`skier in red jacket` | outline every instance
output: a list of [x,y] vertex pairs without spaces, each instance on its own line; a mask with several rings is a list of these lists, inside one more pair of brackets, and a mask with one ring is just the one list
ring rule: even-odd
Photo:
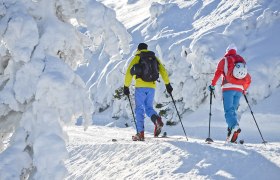
[[234,44],[230,44],[228,47],[224,56],[219,62],[211,84],[208,88],[210,91],[214,91],[216,83],[222,74],[223,76],[222,82],[223,102],[226,122],[228,126],[228,130],[227,141],[236,142],[238,135],[241,131],[240,127],[238,122],[237,111],[239,104],[240,98],[242,95],[242,93],[245,93],[249,86],[251,82],[251,77],[247,72],[246,63],[241,56],[237,54],[237,49]]

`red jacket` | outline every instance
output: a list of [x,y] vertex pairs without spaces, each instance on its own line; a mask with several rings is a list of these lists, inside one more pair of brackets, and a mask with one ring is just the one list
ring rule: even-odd
[[244,79],[240,80],[241,79],[236,79],[230,83],[226,81],[225,77],[224,68],[225,62],[225,58],[229,58],[228,59],[232,58],[232,60],[237,60],[237,58],[242,60],[245,62],[241,56],[237,55],[236,51],[234,49],[230,49],[225,55],[224,58],[219,61],[221,62],[219,62],[211,84],[213,86],[215,86],[217,82],[221,75],[223,75],[222,85],[222,89],[223,91],[228,90],[234,90],[238,91],[243,92],[247,90],[251,82],[251,77],[248,72],[246,76]]

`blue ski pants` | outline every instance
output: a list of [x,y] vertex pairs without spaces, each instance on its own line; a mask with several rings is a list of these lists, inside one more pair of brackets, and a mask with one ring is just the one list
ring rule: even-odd
[[154,97],[155,93],[155,89],[153,88],[136,88],[135,91],[135,102],[136,108],[135,106],[136,118],[137,132],[138,132],[144,131],[144,124],[145,112],[147,116],[150,117],[155,114],[157,115],[157,112],[154,110],[153,105]]
[[237,125],[239,125],[238,122],[237,110],[239,105],[240,98],[242,94],[243,93],[238,91],[232,90],[227,90],[223,92],[223,100],[224,110],[226,122],[228,126],[228,128],[232,129]]

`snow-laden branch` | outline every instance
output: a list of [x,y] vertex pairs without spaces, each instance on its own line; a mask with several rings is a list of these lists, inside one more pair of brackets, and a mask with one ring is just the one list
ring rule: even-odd
[[[64,166],[64,160],[69,156],[66,148],[67,137],[63,129],[66,124],[74,124],[79,117],[83,117],[85,128],[90,124],[93,108],[85,83],[75,72],[79,64],[84,63],[88,60],[85,56],[85,49],[95,53],[97,52],[88,46],[94,46],[98,49],[102,48],[107,55],[120,60],[122,56],[120,50],[124,53],[128,53],[130,37],[120,23],[116,20],[114,12],[103,5],[95,1],[40,0],[36,1],[14,0],[3,0],[0,6],[0,31],[1,35],[0,58],[0,124],[1,142],[0,147],[2,152],[0,156],[0,179],[9,179],[13,177],[41,179],[63,179],[67,172]],[[69,22],[75,18],[81,26],[75,26]],[[88,33],[83,32],[80,28],[86,28]]]

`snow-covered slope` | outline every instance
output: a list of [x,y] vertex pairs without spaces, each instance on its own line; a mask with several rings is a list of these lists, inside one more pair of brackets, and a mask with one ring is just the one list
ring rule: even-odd
[[[70,173],[66,179],[149,179],[170,179],[174,180],[193,179],[261,179],[268,179],[275,180],[279,179],[280,159],[280,143],[271,143],[267,145],[250,143],[242,145],[236,144],[227,144],[223,141],[217,141],[210,145],[205,143],[203,139],[189,138],[189,142],[182,136],[173,136],[169,138],[153,138],[151,134],[147,134],[146,142],[131,142],[131,135],[134,131],[130,129],[110,128],[102,126],[95,126],[89,128],[87,132],[83,132],[83,128],[69,128],[70,143],[68,148],[70,153],[70,158],[67,162],[66,165]],[[112,141],[113,137],[117,141]]]
[[[179,101],[178,105],[181,112],[192,111],[197,110],[206,101],[209,94],[206,88],[209,84],[218,61],[224,54],[225,50],[229,43],[234,43],[238,46],[238,51],[246,60],[253,79],[253,82],[249,90],[249,100],[253,103],[258,103],[278,90],[280,84],[279,73],[280,59],[279,61],[280,54],[277,48],[277,43],[280,39],[278,33],[280,17],[279,12],[279,2],[275,0],[265,1],[258,0],[250,1],[244,1],[240,0],[234,1],[216,1],[212,0],[206,1],[201,0],[191,1],[176,0],[170,1],[159,0],[157,1],[146,0],[140,1],[122,1],[101,0],[99,1],[116,10],[117,18],[127,27],[133,38],[131,48],[131,53],[117,63],[104,67],[102,75],[102,81],[99,77],[98,86],[96,82],[91,91],[97,109],[103,110],[111,106],[114,107],[112,116],[119,118],[126,117],[131,117],[128,112],[130,111],[127,100],[123,97],[113,98],[113,94],[123,86],[124,73],[129,61],[132,57],[139,42],[144,42],[148,43],[150,49],[154,51],[162,60],[170,74],[170,79],[174,89],[174,98]],[[166,110],[170,109],[166,118],[169,120],[177,114],[171,114],[175,111],[170,98],[166,98],[165,87],[161,81],[158,85],[155,99],[157,104],[165,104],[164,109],[157,110]],[[240,109],[241,112],[247,109],[246,103],[242,102]],[[220,89],[216,87],[219,99]],[[109,86],[110,90],[103,87],[104,86]],[[104,77],[107,71],[109,76]],[[223,109],[220,105],[217,109]]]
[[[280,4],[277,0],[263,1],[258,0],[250,1],[204,1],[200,0],[192,1],[175,0],[171,1],[152,1],[148,0],[138,1],[119,1],[101,0],[99,1],[116,10],[117,18],[124,23],[133,37],[132,52],[113,69],[109,73],[115,75],[114,84],[110,84],[112,94],[123,86],[124,75],[120,72],[125,72],[128,63],[138,43],[143,41],[148,43],[150,49],[156,52],[162,60],[170,74],[171,83],[174,88],[173,94],[180,113],[184,116],[183,121],[190,126],[196,126],[198,121],[204,125],[208,122],[209,96],[207,88],[213,76],[217,63],[224,54],[229,43],[233,42],[237,45],[239,53],[246,59],[252,79],[252,83],[247,95],[254,112],[255,104],[261,107],[263,102],[278,96],[273,94],[279,91],[280,81],[280,53],[277,49],[280,38],[278,34],[280,21],[279,9]],[[132,116],[127,99],[115,93],[115,98],[108,104],[108,96],[104,96],[105,89],[101,87],[92,92],[92,97],[97,100],[97,107],[106,107],[100,108],[101,112],[108,108],[112,116],[123,125],[122,121],[129,123]],[[179,122],[177,115],[170,97],[165,93],[165,87],[162,81],[157,84],[155,103],[158,111],[163,112],[164,120]],[[225,127],[223,112],[221,92],[218,84],[216,90],[216,98],[213,103],[214,123],[219,127]],[[243,97],[239,109],[242,122],[247,123],[252,121],[251,114]],[[269,111],[270,118],[261,118],[256,114],[258,120],[264,127],[270,121],[275,121],[279,116],[280,110]],[[277,107],[279,103],[274,102],[271,108]],[[139,15],[133,19],[130,13]],[[127,22],[134,23],[133,26]],[[145,14],[140,13],[145,10]],[[92,120],[95,121],[95,115]],[[278,117],[272,119],[270,117]]]

